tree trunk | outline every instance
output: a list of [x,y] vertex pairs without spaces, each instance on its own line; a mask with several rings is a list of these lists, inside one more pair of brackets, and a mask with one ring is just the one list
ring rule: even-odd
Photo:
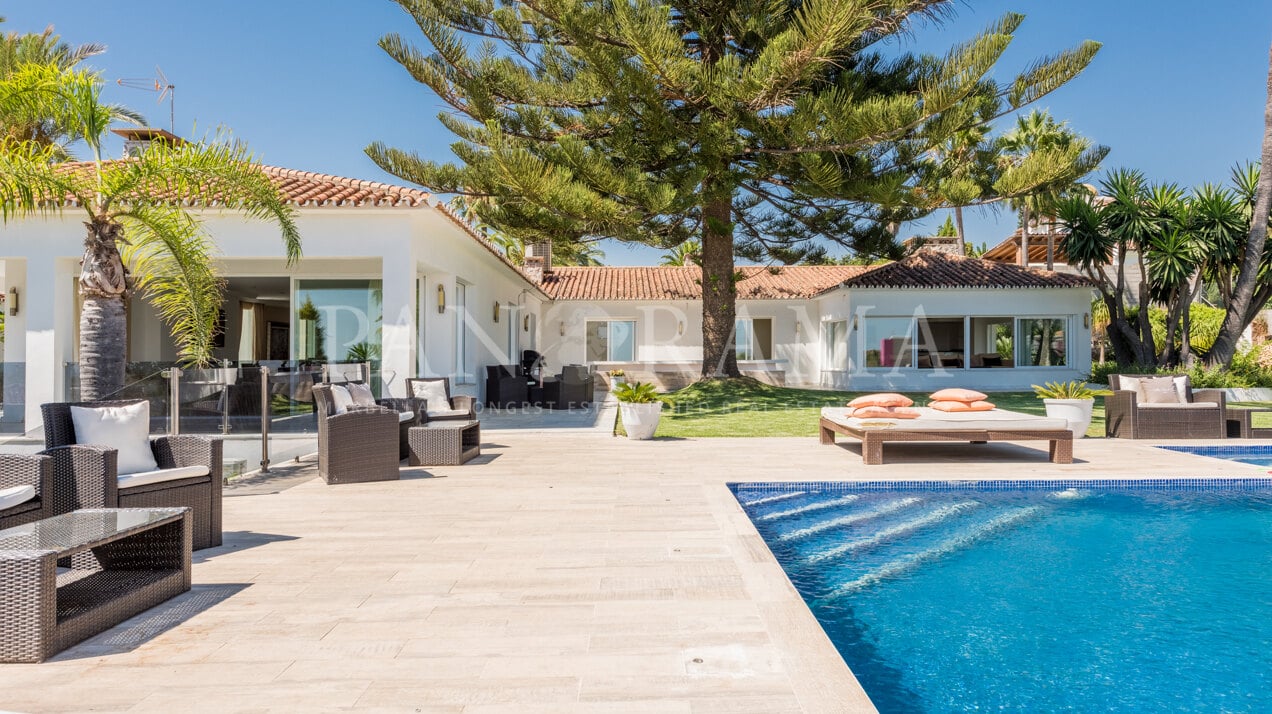
[[1027,205],[1022,205],[1022,213],[1021,236],[1019,258],[1019,265],[1023,267],[1027,267],[1029,263],[1029,259],[1028,254],[1030,242],[1029,227],[1029,210]]
[[1272,210],[1272,48],[1270,48],[1265,113],[1265,130],[1262,143],[1262,154],[1259,179],[1249,234],[1240,272],[1218,336],[1206,359],[1210,366],[1223,366],[1229,364],[1235,355],[1239,339],[1248,323],[1246,318],[1249,313],[1257,282],[1267,236],[1269,214]]
[[128,283],[116,243],[123,227],[107,221],[99,220],[85,224],[88,229],[79,285],[83,303],[80,320],[80,399],[89,401],[107,398],[124,387],[127,336],[126,307]]
[[967,255],[967,249],[966,238],[964,230],[963,211],[963,206],[954,206],[954,212],[955,222],[958,238],[958,255]]
[[731,196],[709,198],[703,209],[702,276],[703,346],[702,379],[741,376],[737,365],[735,343],[736,290],[734,276]]

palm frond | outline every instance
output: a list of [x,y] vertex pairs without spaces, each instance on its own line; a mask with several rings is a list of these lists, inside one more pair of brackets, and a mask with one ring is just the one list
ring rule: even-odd
[[289,264],[299,259],[302,253],[299,231],[295,222],[295,212],[278,189],[242,145],[219,136],[209,143],[185,143],[177,147],[156,141],[144,152],[133,160],[113,163],[103,169],[105,190],[113,203],[122,203],[135,208],[164,206],[176,203],[223,208],[241,213],[250,218],[271,221],[280,228]]
[[58,147],[41,145],[31,142],[3,139],[0,143],[0,219],[7,223],[10,219],[36,215],[49,215],[61,212],[68,196],[74,196],[85,206],[84,200],[91,197],[91,187],[86,187],[82,178],[58,169],[56,164],[59,154]]
[[153,307],[170,332],[180,361],[186,365],[205,366],[212,361],[217,316],[222,302],[223,281],[216,272],[214,258],[215,244],[191,215],[175,206],[142,206],[118,215],[124,227],[126,242],[121,253],[124,263],[137,278],[136,288]]

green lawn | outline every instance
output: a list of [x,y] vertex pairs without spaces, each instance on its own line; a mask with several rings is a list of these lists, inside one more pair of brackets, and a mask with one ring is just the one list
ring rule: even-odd
[[[749,437],[816,436],[820,409],[825,406],[842,406],[860,392],[841,392],[777,387],[750,380],[700,382],[668,395],[676,402],[675,409],[665,409],[656,436],[661,437],[710,437],[743,436]],[[1037,415],[1045,414],[1044,404],[1030,392],[991,393],[990,400],[1001,408]],[[1104,436],[1104,414],[1102,402],[1098,398],[1088,436]],[[919,405],[926,404],[927,394],[908,394]]]

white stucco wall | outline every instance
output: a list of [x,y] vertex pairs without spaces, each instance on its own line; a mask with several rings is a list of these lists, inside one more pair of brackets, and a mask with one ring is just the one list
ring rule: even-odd
[[[549,305],[543,315],[547,349],[543,352],[552,372],[562,365],[587,363],[585,348],[585,331],[587,322],[593,320],[634,320],[636,324],[635,363],[700,363],[702,358],[702,324],[701,301],[559,301]],[[817,305],[809,300],[742,300],[737,304],[737,317],[742,318],[768,318],[773,320],[773,367],[785,371],[786,384],[817,384]]]
[[[951,386],[963,386],[984,391],[1003,391],[1028,389],[1030,385],[1050,381],[1064,381],[1084,378],[1090,371],[1090,331],[1084,320],[1090,309],[1091,291],[1086,288],[1045,289],[841,289],[828,294],[819,300],[822,323],[844,320],[848,323],[849,366],[847,370],[832,370],[821,350],[817,356],[821,371],[821,385],[836,389],[928,391]],[[1061,367],[1045,367],[914,369],[867,369],[863,366],[860,319],[866,317],[1051,317],[1067,319],[1068,365]],[[858,328],[852,328],[854,317],[858,319]]]
[[[458,393],[479,395],[481,365],[511,361],[508,325],[526,314],[538,315],[544,298],[537,289],[440,213],[426,208],[300,208],[297,219],[305,257],[289,268],[278,232],[271,224],[248,221],[232,214],[211,211],[201,214],[205,229],[217,243],[222,271],[229,277],[271,276],[381,279],[383,292],[383,369],[394,377],[385,391],[398,396],[405,394],[405,378],[419,374],[452,377]],[[6,287],[18,287],[23,308],[7,321],[4,359],[6,364],[6,421],[14,422],[21,413],[29,432],[40,425],[39,404],[63,398],[65,365],[75,359],[75,284],[84,230],[78,213],[69,210],[65,215],[19,221],[0,227],[0,259],[4,259]],[[168,360],[174,355],[163,326],[152,319],[148,308],[139,307],[132,316],[130,347],[134,359]],[[459,365],[456,352],[456,284],[468,284],[468,365]],[[519,330],[516,348],[534,345],[537,335]],[[437,312],[436,286],[445,288],[447,303],[444,313]],[[499,324],[494,323],[494,303],[501,303]]]

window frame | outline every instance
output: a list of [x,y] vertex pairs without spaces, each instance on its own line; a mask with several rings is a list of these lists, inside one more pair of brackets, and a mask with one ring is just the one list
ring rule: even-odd
[[[584,364],[595,364],[601,362],[635,362],[637,353],[636,333],[638,321],[634,318],[586,318],[584,324]],[[631,358],[623,360],[615,359],[613,350],[614,346],[614,341],[612,337],[612,327],[613,323],[629,323],[631,327]],[[590,326],[597,323],[604,323],[606,327],[606,359],[597,361],[589,360],[587,342],[591,334]]]

